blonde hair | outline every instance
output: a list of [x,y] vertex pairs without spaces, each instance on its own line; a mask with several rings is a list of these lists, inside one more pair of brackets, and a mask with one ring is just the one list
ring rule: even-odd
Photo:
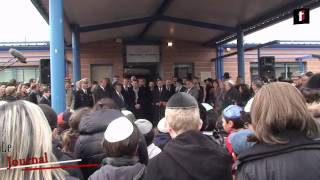
[[166,108],[165,112],[165,116],[167,124],[168,125],[178,134],[191,130],[198,130],[199,128],[199,124],[200,126],[202,121],[200,118],[199,108],[185,108],[187,109],[180,108],[182,109],[178,108],[176,109]]
[[[44,114],[40,108],[36,105],[27,101],[17,101],[9,103],[0,106],[0,111],[2,112],[0,115],[0,130],[1,134],[0,141],[11,145],[12,148],[10,152],[0,153],[1,167],[8,167],[7,156],[9,156],[13,159],[24,159],[28,157],[39,157],[47,153],[49,163],[58,161],[52,152],[52,139],[51,130]],[[64,171],[61,169],[48,170],[38,171],[40,170],[32,171],[25,171],[21,169],[11,169],[9,170],[0,171],[0,179],[21,180],[19,179],[30,180],[40,180],[44,179],[48,180],[57,179],[64,179]]]
[[320,133],[320,128],[319,123],[315,121],[312,116],[309,112],[307,108],[305,100],[299,90],[293,86],[287,83],[281,82],[278,82],[263,86],[257,93],[252,104],[251,114],[252,118],[252,124],[255,131],[256,136],[259,141],[271,144],[285,144],[289,140],[280,138],[278,134],[287,130],[295,130],[299,131],[303,133],[307,136],[311,138],[315,138],[319,137]]
[[7,88],[6,86],[5,93],[7,96],[13,95],[16,91],[16,87],[14,86],[8,86]]

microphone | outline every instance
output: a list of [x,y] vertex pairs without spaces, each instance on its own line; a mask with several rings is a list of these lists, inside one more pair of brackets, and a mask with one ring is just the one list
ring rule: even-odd
[[20,62],[23,63],[27,63],[26,60],[26,58],[22,53],[15,49],[11,48],[10,47],[9,52],[10,54]]

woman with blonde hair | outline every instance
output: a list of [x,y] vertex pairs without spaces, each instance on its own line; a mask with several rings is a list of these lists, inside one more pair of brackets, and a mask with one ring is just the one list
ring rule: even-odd
[[[38,158],[40,163],[41,161],[39,157],[45,157],[46,161],[43,163],[50,162],[56,162],[57,160],[52,151],[51,130],[44,114],[38,106],[30,102],[24,101],[17,101],[5,104],[0,106],[0,133],[1,131],[0,141],[11,146],[11,150],[0,153],[0,167],[10,167],[12,168],[0,171],[0,179],[7,180],[44,180],[55,180],[66,179],[66,175],[63,170],[59,169],[45,170],[36,170],[26,171],[21,168],[15,168],[12,166],[31,164],[36,164],[33,158]],[[33,168],[46,167],[49,166],[41,166],[33,166]],[[19,159],[18,163],[14,161]],[[30,158],[32,158],[32,162],[30,162]]]
[[239,180],[255,179],[256,180],[298,180],[305,179],[312,180],[319,179],[320,175],[320,143],[319,139],[320,135],[320,127],[318,122],[313,118],[306,105],[306,101],[297,88],[287,83],[281,82],[276,82],[262,87],[257,93],[254,99],[251,110],[252,121],[252,125],[255,132],[255,137],[249,139],[255,139],[257,143],[250,149],[242,153],[237,157],[240,162],[238,167],[237,178]]

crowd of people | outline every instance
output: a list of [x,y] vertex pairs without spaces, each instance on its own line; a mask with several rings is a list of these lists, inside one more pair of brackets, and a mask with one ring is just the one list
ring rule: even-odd
[[[13,80],[7,84],[0,86],[0,130],[2,134],[0,141],[11,145],[12,150],[4,153],[0,153],[1,167],[9,166],[5,158],[20,159],[28,157],[37,157],[46,153],[50,162],[81,159],[80,164],[93,164],[97,166],[74,168],[59,168],[47,170],[27,171],[17,168],[0,171],[0,179],[27,180],[53,179],[126,180],[169,180],[173,179],[200,180],[218,179],[223,180],[270,180],[319,179],[320,155],[320,74],[306,73],[295,73],[291,81],[281,82],[266,82],[256,79],[249,86],[238,77],[235,83],[226,72],[222,81],[209,78],[202,82],[196,77],[189,79],[170,78],[165,80],[159,79],[147,83],[145,79],[135,77],[111,80],[107,78],[91,83],[85,78],[77,82],[73,88],[70,80],[65,80],[66,100],[66,111],[58,114],[50,107],[50,89],[39,84],[32,78],[28,84],[20,84]],[[74,162],[68,165],[78,165]]]

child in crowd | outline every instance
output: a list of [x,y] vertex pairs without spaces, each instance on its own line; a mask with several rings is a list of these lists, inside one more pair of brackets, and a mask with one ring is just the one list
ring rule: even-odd
[[124,180],[133,179],[137,180],[142,179],[145,169],[145,165],[139,163],[139,158],[135,155],[137,155],[137,151],[139,139],[139,131],[127,118],[123,117],[119,117],[110,123],[107,128],[104,134],[104,138],[103,147],[107,155],[107,157],[102,160],[103,167],[102,167],[89,177],[89,180],[106,180],[104,179],[113,180]]
[[135,125],[138,127],[139,131],[143,134],[147,144],[148,154],[149,159],[151,159],[157,155],[161,152],[161,149],[158,147],[153,143],[154,135],[154,130],[151,122],[145,119],[139,119],[135,121]]
[[159,122],[157,126],[158,131],[155,136],[153,141],[156,146],[163,150],[165,146],[171,139],[171,138],[167,129],[165,125],[165,118],[162,118]]

